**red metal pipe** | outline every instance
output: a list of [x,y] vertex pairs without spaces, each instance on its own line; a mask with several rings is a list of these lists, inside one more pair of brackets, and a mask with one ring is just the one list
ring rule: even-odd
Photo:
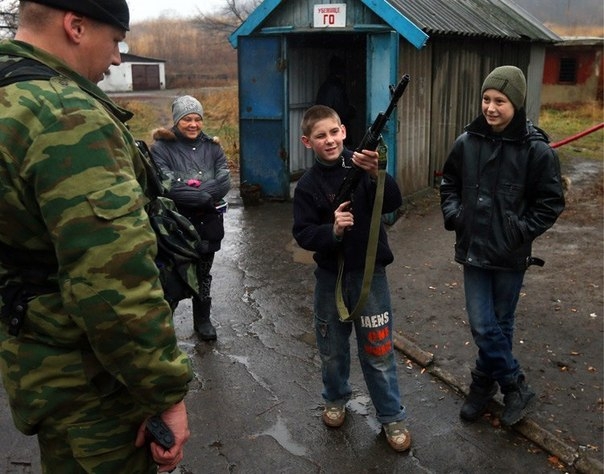
[[601,123],[574,135],[567,138],[551,144],[551,148],[556,148],[578,139],[582,137],[598,130],[604,127],[604,122]]
[[[550,146],[553,148],[556,148],[571,142],[580,138],[596,131],[604,127],[604,121],[603,123],[598,124],[583,131],[567,138],[551,144]],[[444,172],[435,169],[434,174],[434,180],[436,186],[436,181],[438,177],[442,177]]]

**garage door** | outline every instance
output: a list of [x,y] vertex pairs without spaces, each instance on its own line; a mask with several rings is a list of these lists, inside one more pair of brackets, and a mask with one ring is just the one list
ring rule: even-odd
[[132,65],[133,91],[147,90],[159,90],[160,88],[159,65],[155,64],[156,65]]

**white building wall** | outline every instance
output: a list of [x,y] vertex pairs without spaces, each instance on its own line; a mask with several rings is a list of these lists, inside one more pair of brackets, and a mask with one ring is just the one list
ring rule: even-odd
[[104,79],[97,84],[104,92],[129,92],[133,90],[132,70],[131,67],[132,63],[123,63],[118,66],[110,66],[109,72],[105,74]]
[[165,64],[162,62],[155,63],[143,62],[125,62],[117,66],[110,66],[109,73],[104,76],[103,80],[98,83],[98,85],[104,92],[131,92],[134,90],[133,81],[132,66],[141,64],[158,66],[159,72],[159,89],[164,90],[166,87],[165,70]]
[[160,78],[159,76],[160,82],[160,89],[165,91],[166,87],[165,70],[165,63],[161,62],[159,64],[159,72]]

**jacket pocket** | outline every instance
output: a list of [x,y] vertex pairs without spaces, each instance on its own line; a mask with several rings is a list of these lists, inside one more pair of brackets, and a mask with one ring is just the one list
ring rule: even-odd
[[510,252],[513,251],[521,246],[523,242],[522,234],[520,230],[520,226],[518,217],[514,214],[509,211],[505,213],[504,225],[503,225],[505,240],[505,244],[507,248]]
[[105,189],[91,193],[86,197],[95,215],[100,218],[108,221],[125,216],[144,207],[148,200],[142,193],[139,185],[135,180],[131,180],[117,184]]
[[202,240],[205,240],[213,242],[221,241],[224,237],[224,227],[222,214],[215,213],[204,215],[201,222],[195,224],[195,226]]
[[460,205],[453,219],[453,225],[456,232],[461,233],[463,227],[462,222],[463,224],[463,219],[464,209],[463,205]]

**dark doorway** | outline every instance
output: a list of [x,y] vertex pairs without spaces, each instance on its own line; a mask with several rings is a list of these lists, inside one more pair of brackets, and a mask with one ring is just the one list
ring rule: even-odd
[[356,33],[321,32],[309,34],[293,34],[287,36],[289,132],[290,171],[294,180],[313,163],[312,154],[299,143],[299,124],[304,111],[315,103],[319,88],[328,75],[330,58],[340,57],[343,67],[341,78],[351,106],[356,110],[354,116],[347,125],[348,138],[346,145],[350,148],[355,148],[362,138],[367,126],[366,90],[367,83],[366,34]]

